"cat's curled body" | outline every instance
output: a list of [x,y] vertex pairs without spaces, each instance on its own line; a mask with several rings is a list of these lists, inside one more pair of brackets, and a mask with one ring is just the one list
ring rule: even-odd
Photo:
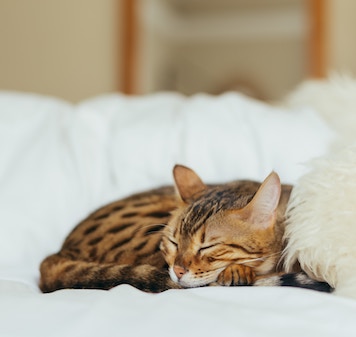
[[312,281],[302,274],[284,275],[280,261],[283,248],[284,214],[291,190],[291,186],[281,185],[277,173],[271,173],[262,184],[250,181],[240,181],[219,185],[205,185],[193,171],[183,166],[177,165],[174,169],[175,187],[165,187],[134,195],[110,204],[96,211],[78,225],[68,236],[59,252],[46,258],[40,266],[40,287],[43,292],[50,292],[65,288],[84,288],[109,289],[120,284],[129,284],[146,292],[159,292],[174,288],[184,288],[211,285],[294,285],[326,291],[330,290],[326,284]]

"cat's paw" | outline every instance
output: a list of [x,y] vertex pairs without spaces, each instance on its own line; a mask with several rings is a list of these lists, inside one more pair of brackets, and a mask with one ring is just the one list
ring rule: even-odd
[[255,274],[252,268],[244,265],[234,264],[229,266],[218,275],[217,284],[224,286],[253,285],[255,278]]

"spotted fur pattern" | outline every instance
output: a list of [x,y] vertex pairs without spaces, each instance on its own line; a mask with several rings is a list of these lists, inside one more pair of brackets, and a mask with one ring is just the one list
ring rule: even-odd
[[284,229],[284,213],[291,190],[291,186],[281,186],[277,175],[273,173],[262,184],[250,181],[239,181],[221,185],[205,185],[193,171],[183,166],[175,166],[174,173],[176,188],[165,187],[134,195],[103,207],[90,215],[69,234],[59,252],[46,258],[40,266],[41,277],[39,286],[44,293],[66,288],[108,289],[121,284],[128,284],[147,292],[161,292],[166,290],[211,285],[233,286],[238,285],[286,285],[307,287],[318,290],[317,283],[306,276],[302,279],[300,274],[285,274],[279,270]]

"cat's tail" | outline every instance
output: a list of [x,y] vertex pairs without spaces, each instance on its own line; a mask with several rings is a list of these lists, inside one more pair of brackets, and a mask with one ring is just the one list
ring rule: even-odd
[[270,276],[261,276],[257,278],[253,285],[256,286],[285,286],[296,287],[330,293],[334,290],[328,283],[315,280],[310,278],[306,273],[302,272],[297,272],[299,273],[294,273],[278,274]]
[[170,279],[168,272],[149,265],[141,265],[137,266],[125,265],[119,265],[112,263],[103,264],[101,263],[75,260],[62,255],[59,253],[47,257],[42,263],[40,267],[40,282],[39,286],[42,292],[46,293],[68,288],[77,289],[102,289],[107,290],[115,286],[122,284],[129,284],[143,291],[156,293],[175,288],[180,288],[177,284]]

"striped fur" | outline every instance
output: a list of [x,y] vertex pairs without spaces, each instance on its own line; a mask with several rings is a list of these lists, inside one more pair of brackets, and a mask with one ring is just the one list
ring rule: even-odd
[[308,282],[298,274],[285,275],[278,269],[282,248],[282,238],[284,231],[284,213],[291,190],[290,186],[281,186],[277,175],[273,172],[262,184],[249,181],[239,181],[221,185],[205,185],[193,171],[182,166],[175,166],[174,173],[177,193],[173,187],[165,187],[134,195],[106,206],[91,214],[69,234],[59,252],[46,258],[40,266],[41,277],[39,286],[44,293],[66,288],[85,288],[108,289],[121,284],[129,284],[146,292],[160,292],[170,289],[216,285],[230,286],[239,285],[286,285],[307,287],[320,290],[312,281]]
[[307,274],[303,272],[297,273],[285,273],[261,278],[255,281],[254,286],[284,286],[297,287],[301,288],[308,289],[329,293],[333,291],[333,289],[328,283],[315,280],[311,279]]

